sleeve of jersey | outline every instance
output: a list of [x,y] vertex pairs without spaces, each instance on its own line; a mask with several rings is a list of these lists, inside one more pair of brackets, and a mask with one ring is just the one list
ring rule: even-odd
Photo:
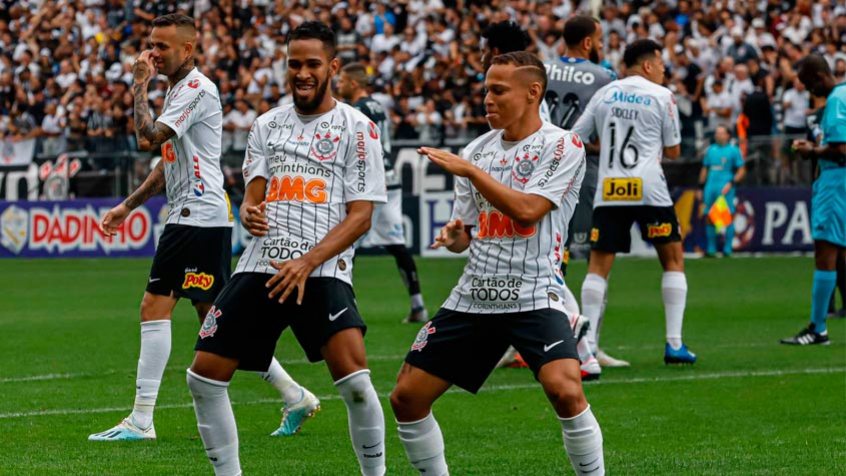
[[470,181],[465,177],[458,177],[456,176],[454,180],[454,201],[451,220],[461,219],[466,226],[475,226],[478,221],[478,210],[474,201]]
[[258,177],[267,179],[269,177],[267,159],[263,146],[263,138],[261,134],[261,129],[256,121],[252,127],[248,136],[247,146],[244,161],[242,165],[242,172],[245,184],[249,184],[254,179]]
[[178,138],[182,138],[183,135],[191,125],[205,118],[209,107],[209,102],[212,97],[207,91],[201,88],[196,90],[189,87],[184,87],[181,92],[174,97],[168,105],[168,108],[155,120],[169,126],[176,134]]
[[595,94],[588,103],[583,112],[573,127],[572,131],[577,134],[579,138],[589,138],[593,136],[596,131],[595,119],[596,115],[595,113],[598,101],[598,94]]
[[523,191],[527,193],[541,196],[547,199],[556,207],[560,207],[572,191],[580,190],[585,171],[585,151],[584,146],[578,135],[573,133],[562,135],[554,141],[544,147],[538,163]]
[[826,121],[825,128],[823,132],[823,140],[824,144],[839,143],[846,143],[846,102],[838,95],[831,95],[828,99],[825,105],[826,109],[831,108],[833,112],[832,120]]
[[387,201],[387,196],[381,144],[378,129],[371,121],[360,121],[354,126],[351,147],[347,149],[345,177],[345,194],[347,202],[361,200],[383,203]]
[[665,113],[663,116],[662,137],[663,147],[672,147],[681,144],[680,125],[680,120],[678,108],[674,98],[672,95],[666,100]]

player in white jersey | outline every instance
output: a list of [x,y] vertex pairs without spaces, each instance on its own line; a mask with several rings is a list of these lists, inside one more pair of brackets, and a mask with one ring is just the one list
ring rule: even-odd
[[387,195],[388,203],[376,205],[373,213],[371,229],[360,242],[361,247],[381,246],[393,256],[410,297],[410,312],[403,321],[407,323],[421,323],[429,320],[421,291],[419,277],[413,257],[406,246],[402,210],[402,188],[399,173],[395,170],[391,155],[390,132],[390,116],[380,103],[368,96],[366,88],[370,80],[363,64],[354,62],[346,64],[342,69],[339,77],[337,91],[338,95],[369,118],[380,131],[386,180]]
[[385,183],[378,129],[364,114],[332,98],[329,84],[341,65],[335,54],[335,35],[325,24],[311,21],[302,24],[288,34],[287,78],[295,104],[272,109],[258,118],[250,132],[242,170],[247,188],[241,209],[246,226],[255,237],[241,256],[234,274],[207,315],[197,341],[195,358],[187,375],[201,437],[209,459],[218,475],[240,475],[237,429],[226,389],[236,369],[264,369],[272,358],[279,335],[289,326],[311,362],[324,360],[347,408],[350,434],[362,475],[382,475],[385,471],[383,412],[367,368],[363,337],[366,327],[358,311],[351,284],[355,241],[369,229],[374,202],[385,202]]
[[[553,406],[562,427],[564,443],[574,469],[579,474],[604,475],[601,431],[582,390],[575,340],[563,307],[563,280],[560,273],[561,256],[568,218],[573,214],[585,168],[584,147],[577,135],[541,121],[538,111],[546,86],[546,76],[540,59],[522,50],[495,57],[486,77],[487,94],[485,100],[488,121],[493,130],[470,143],[459,157],[446,151],[424,147],[419,152],[455,176],[455,202],[451,221],[442,229],[433,247],[444,247],[456,253],[470,248],[469,258],[459,282],[434,318],[422,327],[412,345],[390,398],[398,423],[398,433],[410,462],[421,474],[448,475],[442,433],[432,413],[432,404],[454,384],[475,394],[509,345],[514,345],[528,363]],[[521,472],[525,468],[512,468],[510,472]]]
[[[142,53],[133,68],[134,82],[136,136],[141,150],[161,150],[162,158],[142,185],[122,203],[111,210],[102,218],[101,229],[113,235],[131,211],[166,188],[169,211],[165,228],[159,240],[141,307],[141,347],[137,371],[135,404],[132,414],[115,427],[88,437],[95,441],[125,441],[154,439],[153,412],[161,380],[171,349],[171,314],[180,296],[191,299],[201,322],[230,276],[232,216],[220,166],[222,113],[217,87],[194,67],[193,56],[197,33],[192,18],[172,13],[153,20],[151,40],[153,49]],[[274,358],[260,375],[279,390],[286,404],[281,427],[292,435],[302,422],[302,414],[285,412],[295,404],[307,401],[314,405],[320,405],[316,398],[290,378]],[[154,123],[149,110],[147,87],[155,72],[168,77],[169,85],[162,114]]]
[[[663,269],[662,292],[665,310],[666,330],[665,363],[695,363],[696,357],[682,342],[682,326],[687,290],[679,226],[661,164],[662,157],[672,159],[679,156],[681,139],[678,109],[672,92],[663,86],[664,68],[660,45],[650,40],[637,40],[627,47],[624,56],[628,76],[605,86],[596,92],[573,129],[583,138],[598,134],[600,148],[598,181],[594,203],[593,223],[590,235],[591,249],[587,275],[582,288],[582,311],[593,320],[599,314],[607,288],[607,281],[616,253],[630,251],[630,229],[633,223],[638,222],[643,239],[655,245]],[[594,352],[597,346],[595,329],[589,329],[589,335]]]

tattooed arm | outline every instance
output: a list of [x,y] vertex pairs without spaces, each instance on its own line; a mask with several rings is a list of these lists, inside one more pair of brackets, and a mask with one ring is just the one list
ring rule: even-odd
[[156,166],[143,183],[127,198],[121,203],[110,210],[104,215],[100,223],[100,229],[109,236],[115,235],[118,231],[121,225],[132,211],[148,200],[151,197],[161,192],[165,187],[164,160],[160,160]]
[[154,70],[153,63],[148,51],[144,51],[133,66],[133,72],[134,80],[132,88],[134,99],[134,120],[136,127],[136,136],[139,148],[143,151],[155,150],[176,133],[171,128],[159,122],[154,123],[149,108],[147,89]]

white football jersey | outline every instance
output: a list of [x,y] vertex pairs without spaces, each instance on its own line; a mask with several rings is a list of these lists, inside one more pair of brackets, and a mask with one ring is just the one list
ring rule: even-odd
[[169,126],[177,134],[161,145],[161,151],[164,168],[169,211],[166,223],[204,227],[228,227],[234,224],[228,197],[223,187],[223,176],[220,165],[222,126],[222,111],[218,91],[213,82],[195,68],[189,74],[167,91],[162,114],[155,120]]
[[[252,272],[275,274],[276,270],[270,266],[270,261],[285,261],[300,257],[317,245],[326,235],[346,217],[346,207],[349,202],[362,200],[376,202],[386,202],[385,176],[378,128],[363,113],[348,105],[336,101],[335,107],[322,115],[305,117],[299,116],[292,105],[275,108],[260,116],[251,129],[242,170],[246,185],[259,176],[266,179],[266,212],[270,229],[266,236],[252,238],[238,262],[235,273]],[[351,246],[315,269],[310,277],[333,277],[351,284],[354,250]]]
[[444,304],[444,308],[462,312],[489,314],[521,312],[547,308],[564,310],[564,282],[560,269],[564,242],[567,236],[567,225],[576,206],[585,169],[585,152],[582,142],[576,134],[544,122],[540,130],[506,149],[502,141],[503,130],[493,130],[473,141],[462,151],[462,156],[503,184],[524,193],[542,196],[554,204],[554,208],[533,226],[523,227],[492,206],[467,178],[455,177],[455,200],[452,219],[461,219],[465,225],[473,227],[468,260],[461,278]]
[[634,205],[673,206],[661,164],[664,148],[681,144],[679,113],[672,91],[637,75],[610,83],[602,88],[594,95],[573,129],[580,137],[590,137],[596,132],[600,141],[600,150],[597,187],[593,208],[601,206],[630,206]]

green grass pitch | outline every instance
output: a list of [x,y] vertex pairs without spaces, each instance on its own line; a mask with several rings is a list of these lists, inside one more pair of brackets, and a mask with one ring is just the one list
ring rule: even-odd
[[[831,347],[795,348],[778,345],[778,339],[797,332],[807,319],[813,262],[810,258],[774,258],[688,261],[689,288],[684,339],[701,360],[693,367],[665,367],[662,362],[664,328],[658,260],[630,259],[617,261],[610,284],[610,299],[602,335],[603,347],[613,355],[632,361],[631,369],[606,369],[600,381],[584,387],[603,430],[608,474],[653,475],[846,474],[846,320],[830,322]],[[190,303],[181,302],[174,314],[173,348],[156,411],[157,442],[115,444],[87,442],[87,435],[116,425],[131,409],[139,344],[138,309],[150,260],[104,260],[0,261],[0,474],[182,475],[211,474],[198,434],[184,373],[190,363],[198,322]],[[542,392],[528,370],[498,369],[477,397],[461,391],[447,393],[434,407],[445,436],[448,463],[454,475],[549,475],[570,473],[557,421]],[[285,333],[275,353],[291,375],[323,399],[323,409],[296,437],[283,439],[267,436],[279,423],[278,393],[252,373],[238,373],[229,389],[239,427],[242,465],[246,475],[357,475],[357,465],[348,439],[345,411],[323,364],[308,365],[292,336]],[[391,258],[363,257],[357,260],[355,279],[359,306],[370,328],[366,341],[374,385],[381,395],[387,422],[387,461],[389,474],[413,475],[399,443],[387,399],[403,357],[419,327],[400,323],[407,310],[407,298]],[[444,300],[463,267],[463,260],[417,260],[430,313]],[[585,272],[584,261],[573,264],[568,281],[577,295]]]

